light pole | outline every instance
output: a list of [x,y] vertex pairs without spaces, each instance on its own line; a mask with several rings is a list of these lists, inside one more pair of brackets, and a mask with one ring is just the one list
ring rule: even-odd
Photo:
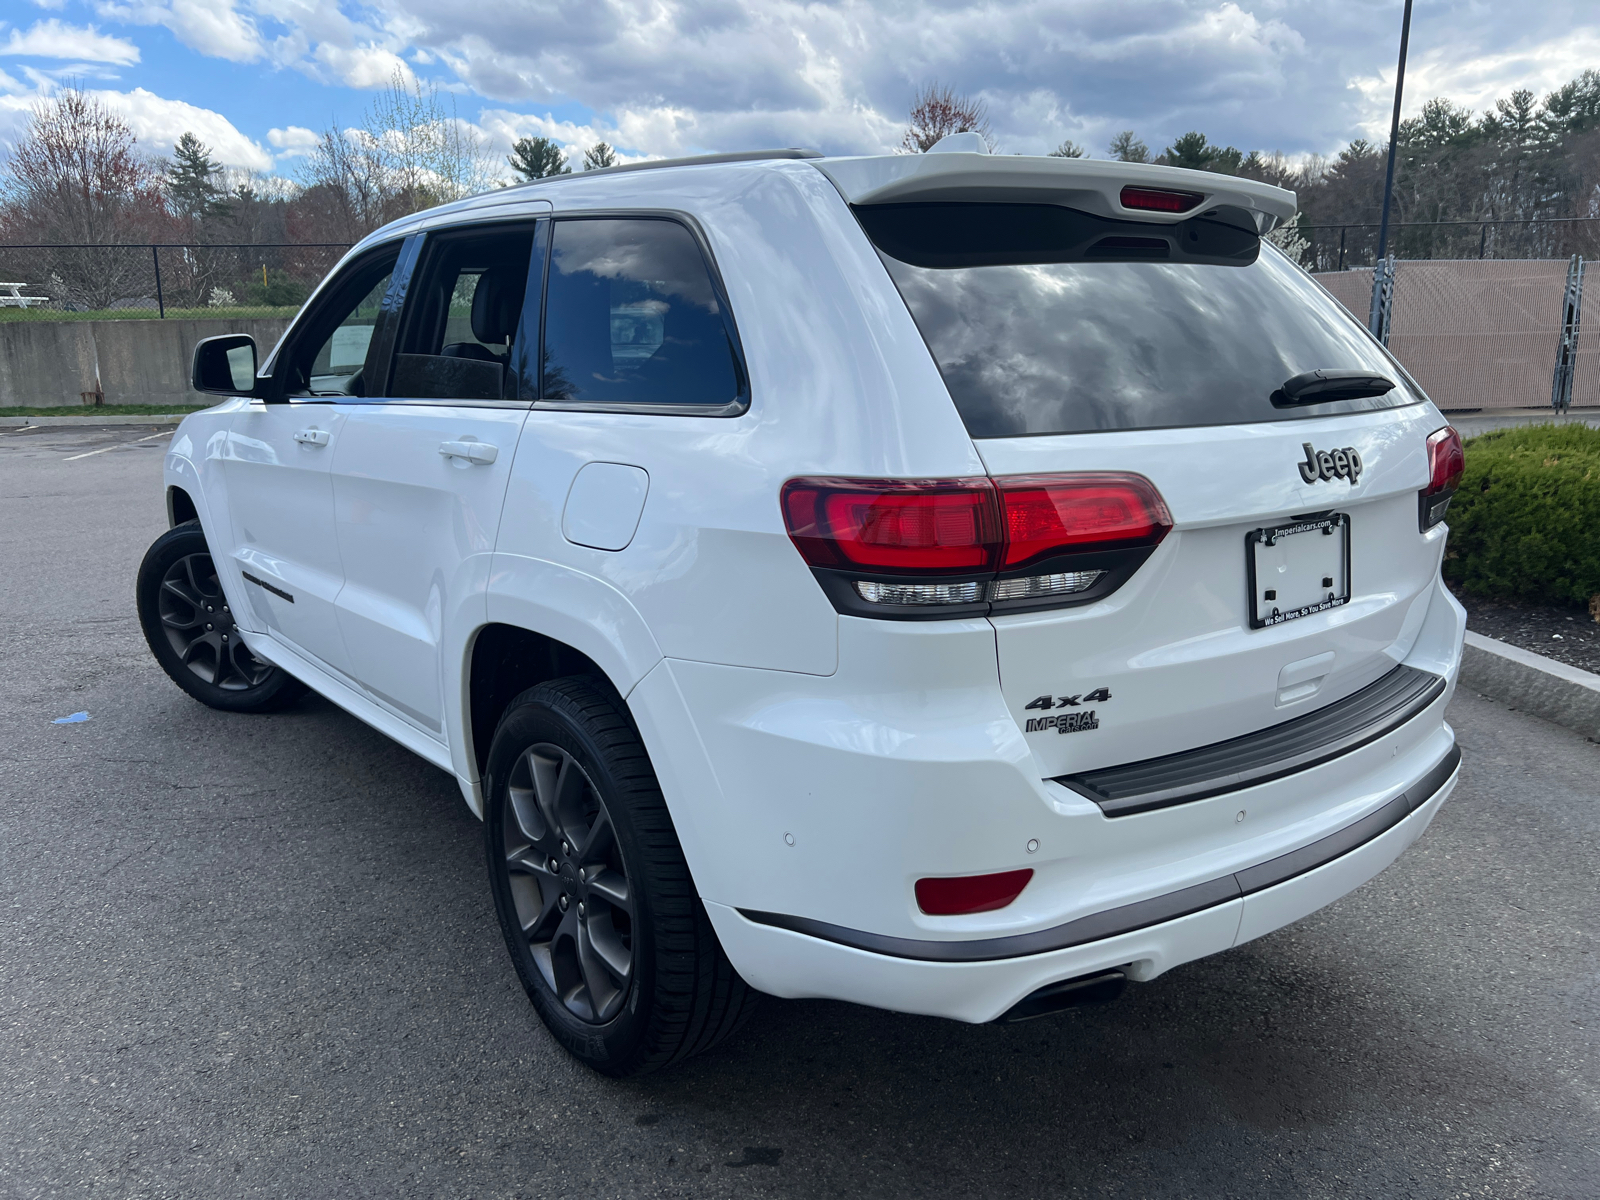
[[1408,47],[1413,0],[1405,0],[1384,187],[1377,258],[1375,263],[1373,297],[1369,317],[1369,327],[1376,337],[1380,335],[1381,300],[1382,284],[1387,246],[1388,229],[1403,90],[1404,73]]

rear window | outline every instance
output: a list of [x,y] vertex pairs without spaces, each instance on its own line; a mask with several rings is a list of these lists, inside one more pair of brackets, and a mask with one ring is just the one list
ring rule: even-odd
[[[951,203],[869,206],[856,209],[926,341],[971,436],[980,438],[1288,420],[1411,404],[1422,399],[1397,366],[1346,310],[1282,254],[1247,231],[1244,214],[1221,214],[1164,226],[1109,220],[1057,205]],[[1318,369],[1362,369],[1385,375],[1398,385],[1382,397],[1277,408],[1270,397],[1291,377]]]

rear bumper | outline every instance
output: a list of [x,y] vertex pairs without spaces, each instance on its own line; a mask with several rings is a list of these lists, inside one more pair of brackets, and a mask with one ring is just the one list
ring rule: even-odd
[[[1114,922],[1140,922],[1137,928],[1089,940],[1057,935],[1073,944],[1006,955],[991,957],[1009,938],[961,942],[882,938],[816,922],[806,931],[774,922],[771,914],[751,914],[711,901],[706,905],[722,943],[749,983],[762,991],[788,998],[822,997],[977,1023],[995,1019],[1034,991],[1055,982],[1119,967],[1135,980],[1150,980],[1172,967],[1254,939],[1308,915],[1353,890],[1385,869],[1423,832],[1456,784],[1460,754],[1452,745],[1448,753],[1408,789],[1347,829],[1348,850],[1334,845],[1341,833],[1330,834],[1321,850],[1314,845],[1217,880],[1207,896],[1172,897],[1184,915],[1151,922],[1125,908],[1104,915]],[[968,946],[966,961],[951,961],[950,947]],[[1306,870],[1303,863],[1318,856],[1324,860]],[[1287,873],[1282,882],[1262,883]]]

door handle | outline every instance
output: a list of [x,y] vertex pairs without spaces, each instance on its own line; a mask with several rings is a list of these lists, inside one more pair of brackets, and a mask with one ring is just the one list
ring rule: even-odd
[[294,439],[299,443],[312,446],[326,446],[330,440],[330,432],[316,429],[306,429],[294,433]]
[[493,464],[497,457],[497,447],[492,444],[473,441],[446,441],[439,446],[439,453],[446,458],[459,458],[474,464],[483,465]]

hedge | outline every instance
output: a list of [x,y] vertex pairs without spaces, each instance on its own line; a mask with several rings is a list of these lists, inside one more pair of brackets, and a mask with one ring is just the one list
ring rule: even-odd
[[1600,592],[1600,430],[1573,424],[1533,426],[1490,432],[1467,441],[1465,474],[1447,515],[1450,529],[1444,572],[1449,581],[1470,594],[1544,604],[1584,604]]

